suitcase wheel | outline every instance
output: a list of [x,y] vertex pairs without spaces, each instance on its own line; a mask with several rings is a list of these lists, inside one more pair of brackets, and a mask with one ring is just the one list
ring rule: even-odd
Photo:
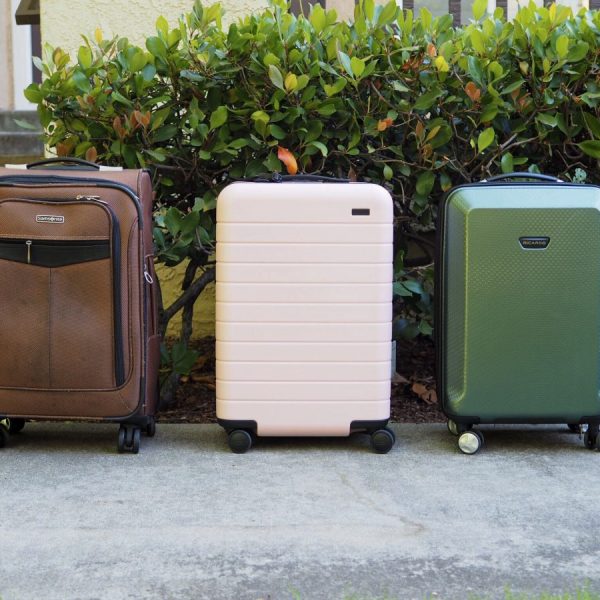
[[248,431],[239,429],[229,432],[228,437],[228,443],[230,448],[233,453],[240,454],[246,453],[252,446],[252,435]]
[[7,421],[9,421],[9,430],[10,434],[16,434],[20,432],[24,429],[26,423],[25,419],[19,418],[11,418]]
[[585,447],[591,450],[600,449],[600,438],[597,425],[596,427],[588,426],[583,439]]
[[8,442],[10,436],[8,420],[0,420],[0,448],[5,447]]
[[458,446],[461,452],[468,455],[476,454],[481,448],[483,446],[484,438],[481,432],[473,430],[469,430],[462,433],[459,437],[458,442]]
[[144,433],[149,437],[154,437],[156,433],[156,421],[154,417],[149,417],[148,423],[144,429]]
[[377,454],[386,454],[392,449],[395,443],[395,435],[393,431],[387,428],[385,428],[373,432],[371,435],[371,447]]
[[141,430],[139,427],[130,425],[121,425],[118,435],[118,453],[124,453],[126,452],[134,454],[139,454],[141,434]]

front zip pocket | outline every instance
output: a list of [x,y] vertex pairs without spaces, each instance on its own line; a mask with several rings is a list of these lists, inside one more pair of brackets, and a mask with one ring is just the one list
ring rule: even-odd
[[110,257],[110,239],[84,240],[8,239],[0,238],[0,259],[9,260],[45,267],[53,268],[102,259]]
[[[18,210],[19,218],[12,219],[5,231],[0,223],[0,335],[6,348],[10,348],[0,363],[0,387],[13,388],[63,390],[113,389],[124,384],[124,372],[121,297],[120,232],[117,217],[109,207],[95,199],[56,201],[66,206],[60,211],[70,226],[75,218],[81,221],[81,237],[73,237],[73,226],[67,229],[56,223],[44,224],[35,219],[41,206],[53,202],[24,199],[9,199],[0,203],[0,211],[7,216]],[[36,235],[24,235],[26,228]],[[34,223],[24,227],[20,223]],[[19,233],[18,237],[7,233]]]

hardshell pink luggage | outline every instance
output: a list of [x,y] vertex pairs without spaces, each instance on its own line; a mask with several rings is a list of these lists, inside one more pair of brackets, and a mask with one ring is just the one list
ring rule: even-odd
[[266,182],[237,182],[223,190],[217,202],[216,367],[217,418],[228,433],[230,449],[239,454],[248,451],[255,436],[347,436],[356,431],[370,433],[373,450],[386,454],[395,443],[393,432],[386,428],[390,415],[393,254],[393,205],[387,190],[374,184],[327,182],[307,175]]

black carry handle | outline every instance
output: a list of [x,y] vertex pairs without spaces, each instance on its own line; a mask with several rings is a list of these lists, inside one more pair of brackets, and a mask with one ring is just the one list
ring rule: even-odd
[[71,157],[59,157],[55,158],[50,158],[41,160],[27,164],[26,169],[34,169],[38,167],[41,167],[57,165],[73,165],[76,167],[86,167],[93,170],[100,170],[100,166],[96,164],[79,158]]
[[[338,178],[315,174],[309,174],[301,173],[294,175],[283,175],[279,173],[274,173],[271,175],[260,175],[249,179],[250,181],[259,182],[279,183],[284,182],[322,182],[350,183],[351,180],[343,178]],[[245,182],[249,180],[241,180]]]
[[524,172],[514,172],[495,176],[482,180],[485,182],[489,182],[506,180],[513,179],[531,179],[543,181],[547,181],[555,183],[563,183],[563,180],[552,176],[534,173]]

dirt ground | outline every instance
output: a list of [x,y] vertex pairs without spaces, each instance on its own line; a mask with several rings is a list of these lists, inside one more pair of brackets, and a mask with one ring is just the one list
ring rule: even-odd
[[[397,373],[392,382],[391,416],[393,421],[399,422],[416,423],[443,422],[445,418],[439,409],[435,392],[434,368],[435,356],[433,344],[430,339],[420,337],[415,340],[399,342],[397,348]],[[215,371],[214,338],[206,338],[195,344],[195,349],[201,354],[189,377],[184,378],[175,402],[161,411],[158,417],[159,421],[173,423],[216,423],[215,406]]]

